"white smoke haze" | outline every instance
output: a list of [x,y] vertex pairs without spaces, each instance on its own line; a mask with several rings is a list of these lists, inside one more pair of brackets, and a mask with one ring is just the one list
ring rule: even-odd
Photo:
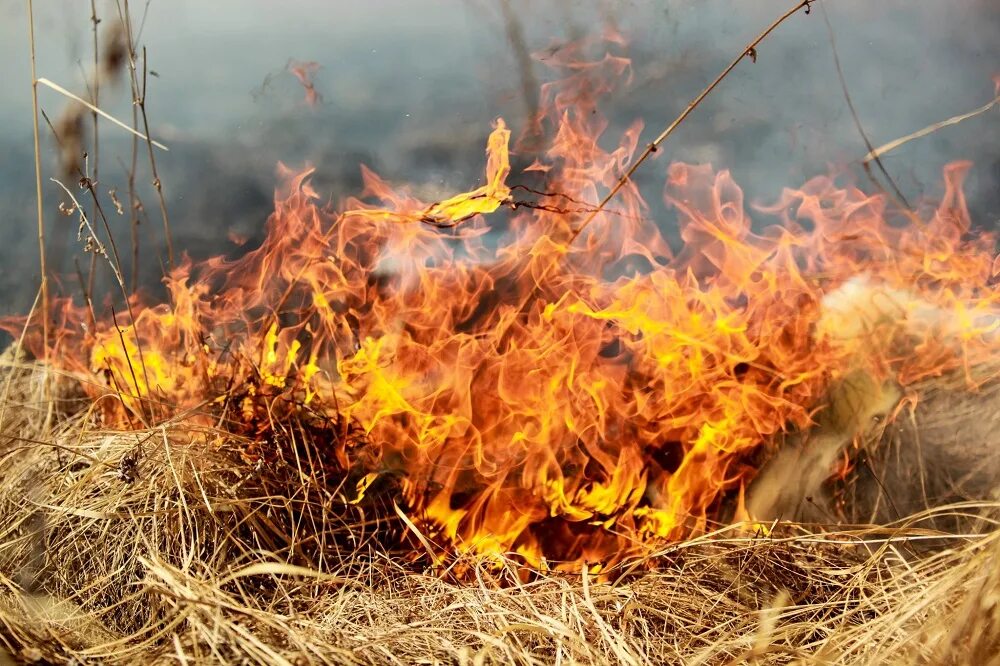
[[[900,436],[886,438],[886,452],[874,452],[886,460],[892,483],[882,478],[870,479],[852,510],[855,515],[899,519],[902,506],[914,512],[951,500],[996,498],[1000,489],[1000,434],[994,429],[997,404],[996,390],[971,393],[947,390],[930,393],[930,427],[898,427]],[[833,386],[815,427],[791,438],[764,467],[748,491],[747,511],[754,520],[797,519],[830,520],[834,515],[825,486],[835,473],[837,464],[859,455],[856,446],[896,408],[905,395],[895,383],[878,381],[861,366]],[[913,354],[916,341],[930,335],[959,347],[971,326],[996,340],[1000,311],[980,313],[970,322],[964,322],[949,311],[907,291],[880,284],[867,275],[857,275],[825,295],[816,334],[844,342],[863,342],[862,349],[896,345],[895,354]],[[935,474],[948,480],[940,498],[928,497],[926,476]],[[884,515],[887,501],[894,508],[893,515]],[[944,420],[951,430],[939,425]]]

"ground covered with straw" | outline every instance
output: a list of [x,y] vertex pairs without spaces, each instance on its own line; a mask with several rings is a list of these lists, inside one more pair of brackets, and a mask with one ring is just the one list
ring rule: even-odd
[[[587,574],[526,574],[515,565],[464,563],[434,569],[424,557],[403,556],[405,524],[373,514],[372,505],[351,503],[336,484],[315,474],[309,446],[285,444],[292,452],[264,463],[247,460],[244,442],[220,432],[178,423],[144,431],[108,432],[97,428],[92,406],[73,390],[74,382],[40,366],[11,360],[8,354],[3,371],[0,460],[0,661],[68,663],[490,663],[548,664],[597,663],[919,663],[1000,664],[1000,528],[988,520],[998,506],[968,503],[939,508],[886,526],[832,529],[788,523],[752,531],[739,526],[666,547],[651,560],[623,563],[611,580]],[[937,532],[941,517],[966,516],[967,534]]]

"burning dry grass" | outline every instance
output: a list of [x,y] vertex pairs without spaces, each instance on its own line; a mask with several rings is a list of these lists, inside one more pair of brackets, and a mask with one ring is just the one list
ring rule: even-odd
[[[130,60],[134,136],[145,139],[167,239],[169,303],[156,305],[130,293],[97,190],[97,80],[92,104],[40,79],[80,103],[62,133],[80,137],[86,107],[95,119],[93,180],[79,169],[80,142],[66,144],[66,172],[78,171],[107,234],[110,256],[83,208],[65,187],[88,249],[107,260],[127,307],[106,318],[69,300],[51,301],[43,278],[40,317],[2,322],[45,366],[7,356],[0,371],[0,648],[25,661],[284,663],[1000,663],[1000,503],[957,503],[966,487],[989,491],[996,483],[997,373],[972,378],[984,365],[995,370],[998,266],[993,235],[974,235],[961,189],[965,163],[947,166],[945,195],[935,210],[895,210],[884,200],[816,178],[769,209],[783,224],[757,234],[730,175],[705,165],[669,166],[665,200],[677,210],[684,250],[675,257],[629,178],[706,96],[784,20],[812,5],[803,0],[767,28],[661,134],[639,151],[640,123],[635,123],[606,151],[597,100],[629,76],[630,61],[613,49],[589,61],[584,43],[547,58],[564,79],[543,85],[530,138],[551,143],[511,184],[510,129],[498,118],[488,141],[484,184],[436,203],[422,201],[365,170],[365,192],[336,208],[320,206],[306,170],[287,173],[263,245],[236,262],[175,263],[149,129],[127,1],[115,61]],[[730,525],[704,536],[708,520],[747,514],[759,519],[860,516],[877,524],[854,528],[788,523]],[[912,394],[937,398],[869,434],[873,447],[849,448],[871,424]],[[853,452],[854,482],[830,495],[826,480],[845,451]],[[927,389],[919,380],[956,372],[978,395]],[[289,65],[314,103],[314,63]],[[919,486],[919,503],[882,501]],[[42,273],[46,275],[39,171],[37,167]],[[788,430],[814,424],[813,430],[772,447]],[[136,207],[134,142],[128,201]],[[923,435],[948,445],[921,448]]]
[[[92,425],[87,407],[53,371],[7,359],[0,465],[0,643],[22,660],[182,663],[681,663],[1000,663],[1000,527],[984,518],[1000,506],[972,503],[937,509],[893,526],[828,532],[792,524],[775,527],[768,536],[748,535],[733,528],[666,548],[651,571],[645,562],[624,563],[615,583],[597,581],[585,573],[525,576],[514,567],[470,566],[463,580],[395,558],[388,545],[396,526],[372,517],[291,457],[264,467],[245,463],[237,439],[178,423],[144,432],[102,432]],[[977,516],[983,530],[950,537],[926,528],[928,517],[957,514]]]

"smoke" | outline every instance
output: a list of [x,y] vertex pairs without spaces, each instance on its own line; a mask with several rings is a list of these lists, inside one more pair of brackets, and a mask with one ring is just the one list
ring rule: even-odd
[[[901,425],[886,436],[878,430],[885,417],[898,409],[904,396],[897,385],[879,379],[871,369],[859,366],[831,388],[815,427],[792,437],[764,467],[748,491],[747,512],[756,520],[792,519],[831,520],[837,516],[825,484],[838,472],[838,463],[858,457],[865,441],[874,446],[862,453],[866,466],[850,506],[853,519],[886,522],[934,506],[961,499],[986,499],[1000,488],[1000,433],[995,422],[1000,394],[995,388],[972,394],[944,384],[918,393],[919,426],[915,409],[897,418]],[[817,336],[865,349],[893,347],[896,354],[917,354],[920,341],[930,336],[959,348],[968,330],[984,331],[995,337],[1000,315],[995,309],[965,319],[910,292],[878,284],[866,275],[858,275],[824,296]]]

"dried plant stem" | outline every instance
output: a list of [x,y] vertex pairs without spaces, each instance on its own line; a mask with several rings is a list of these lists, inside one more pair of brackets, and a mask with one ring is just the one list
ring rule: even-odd
[[[88,319],[89,325],[93,327],[96,326],[97,320],[91,297],[91,293],[88,280],[84,277],[78,258],[74,256],[74,264],[78,281],[87,307]],[[96,257],[92,253],[91,258],[91,278],[93,274],[93,267],[96,261]]]
[[169,269],[173,269],[175,265],[171,231],[164,196],[162,190],[162,182],[158,175],[153,147],[149,138],[148,119],[145,107],[145,100],[147,88],[147,65],[148,61],[145,46],[143,52],[143,69],[142,90],[139,107],[147,137],[147,146],[154,186],[157,193],[159,206],[163,223],[165,240],[167,245]]
[[151,140],[147,135],[135,130],[93,104],[69,91],[65,88],[45,78],[41,78],[35,81],[83,105],[91,111],[103,117],[118,126],[133,134],[138,134],[139,138],[148,141],[151,145],[159,148],[165,151],[170,151],[167,146],[157,141]]
[[[135,332],[139,364],[147,387],[147,394],[152,387],[144,360],[142,345],[139,341],[135,316],[121,269],[120,255],[109,224],[100,204],[92,182],[85,180],[85,186],[91,195],[108,237],[112,252],[110,256],[100,241],[96,231],[79,202],[69,189],[61,182],[55,179],[50,179],[62,189],[71,201],[90,237],[96,246],[93,250],[93,257],[99,254],[105,258],[121,291],[129,317],[130,324]],[[143,400],[142,391],[137,379],[123,339],[122,345],[136,389],[136,399]],[[122,332],[112,308],[115,327],[121,338]],[[140,413],[139,416],[145,426],[149,425],[144,414]],[[151,416],[154,401],[149,401]]]
[[[127,185],[129,205],[131,250],[132,250],[130,283],[133,293],[138,289],[140,248],[139,235],[140,213],[143,207],[136,191],[136,178],[138,163],[138,131],[139,123],[138,108],[136,104],[132,104],[132,126],[136,131],[132,134],[131,157],[130,165],[125,169],[127,173]],[[140,34],[143,29],[140,25]]]
[[158,175],[152,140],[149,137],[149,125],[145,102],[147,90],[147,60],[145,48],[143,50],[143,69],[141,87],[138,77],[136,61],[136,41],[132,26],[128,0],[124,0],[118,7],[121,21],[125,31],[129,61],[130,82],[133,99],[133,103],[138,110],[143,122],[144,135],[147,145],[153,185],[157,193],[168,257],[168,268],[173,269],[175,265],[171,230],[164,196],[162,190],[162,182]]
[[[28,330],[28,324],[38,306],[41,293],[40,289],[37,293],[28,316],[17,340],[13,347],[13,363],[20,363],[24,340]],[[4,428],[6,421],[7,408],[10,402],[9,398],[12,383],[15,376],[15,372],[8,372],[5,380],[3,393],[0,397],[0,433],[6,432]]]
[[991,101],[967,113],[957,115],[930,125],[912,133],[889,142],[871,150],[862,160],[863,164],[867,164],[887,153],[913,140],[921,138],[933,133],[945,127],[957,124],[969,119],[987,112],[1000,104],[1000,97],[996,97]]
[[50,313],[46,258],[43,206],[39,127],[39,110],[37,88],[36,66],[33,13],[33,0],[27,0],[28,26],[29,36],[32,90],[33,122],[33,141],[35,165],[37,216],[37,231],[40,263],[43,335],[43,346],[45,357],[47,358],[49,343],[49,319]]
[[[821,11],[827,31],[835,68],[843,95],[856,128],[870,154],[874,153],[874,148],[865,130],[848,89],[845,75],[840,60],[832,25],[827,14],[825,4],[820,4]],[[900,189],[877,155],[874,159],[880,171],[889,183],[893,191],[887,194],[894,197],[903,208],[910,209],[911,207]],[[871,173],[867,161],[862,165],[870,179],[880,190],[885,191],[878,179]]]
[[[99,182],[99,128],[97,107],[99,109],[100,71],[98,36],[98,27],[99,21],[96,14],[96,0],[91,0],[94,60],[92,98],[94,107],[91,111],[93,123],[93,151],[94,155],[93,182]],[[81,276],[80,283],[84,293],[84,297],[93,318],[93,310],[91,298],[93,291],[94,272],[96,268],[96,255],[91,254],[88,281],[84,283]],[[96,201],[92,213],[92,218],[97,216],[97,206]],[[78,261],[76,262],[77,269],[79,273]],[[91,322],[96,324],[96,318]]]
[[[114,242],[112,237],[110,239],[115,257],[114,261],[108,256],[90,220],[84,212],[82,206],[66,185],[56,179],[49,179],[54,183],[60,186],[73,203],[74,208],[79,214],[81,219],[91,238],[98,244],[96,248],[96,253],[104,255],[108,259],[108,263],[119,285],[123,285],[122,277],[118,263],[118,259],[117,252],[114,248]],[[127,291],[123,294],[127,301]]]
[[778,18],[745,47],[735,59],[723,70],[721,74],[696,97],[687,106],[646,148],[598,205],[573,233],[569,240],[569,244],[573,243],[583,230],[603,211],[606,206],[630,180],[639,167],[643,164],[676,129],[731,72],[746,56],[756,60],[756,47],[769,36],[772,32],[793,15],[804,9],[808,13],[814,0],[802,0]]
[[[100,71],[98,29],[99,21],[96,11],[96,0],[91,0],[91,16],[93,43],[94,66],[93,75],[92,100],[95,108],[99,108],[100,102],[99,96],[100,88]],[[92,171],[86,175],[95,183],[99,182],[99,131],[98,114],[96,110],[91,110],[93,128],[92,163]],[[91,216],[97,217],[97,203],[95,200]]]
[[[128,171],[127,183],[130,212],[130,232],[132,255],[131,286],[133,293],[138,287],[139,265],[139,238],[138,234],[140,203],[135,187],[138,156],[138,138],[133,134],[131,153],[131,162]],[[138,109],[133,104],[132,112],[134,128],[138,126]]]
[[96,255],[92,253],[90,257],[86,287],[86,291],[90,294],[94,294],[96,273],[97,261]]

